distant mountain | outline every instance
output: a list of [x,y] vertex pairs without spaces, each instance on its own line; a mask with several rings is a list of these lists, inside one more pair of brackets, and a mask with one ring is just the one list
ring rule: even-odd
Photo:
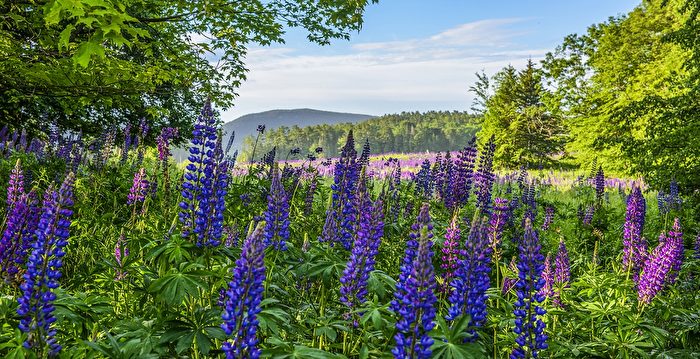
[[[326,124],[331,125],[341,123],[355,123],[375,117],[370,115],[325,111],[305,108],[303,109],[290,109],[286,110],[280,109],[244,115],[223,125],[223,130],[227,134],[224,140],[224,146],[231,133],[235,132],[235,138],[231,152],[242,147],[243,139],[249,135],[255,135],[257,126],[262,124],[266,126],[266,130],[270,129],[274,129],[284,126],[290,127],[295,126],[304,127],[308,126]],[[178,161],[184,160],[188,154],[184,151],[176,150],[174,154]]]

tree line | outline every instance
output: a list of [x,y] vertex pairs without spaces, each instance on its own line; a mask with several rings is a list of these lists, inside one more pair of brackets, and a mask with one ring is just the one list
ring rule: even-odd
[[288,153],[296,148],[300,149],[302,155],[307,152],[314,152],[317,147],[321,147],[325,157],[337,157],[349,130],[352,129],[359,146],[368,139],[373,153],[406,152],[445,151],[463,148],[479,129],[479,116],[459,111],[430,111],[428,112],[407,112],[385,115],[354,124],[350,123],[327,124],[303,127],[281,127],[266,131],[259,138],[250,136],[245,139],[241,155],[244,160],[249,160],[255,147],[256,158],[276,147],[277,157],[286,158]]

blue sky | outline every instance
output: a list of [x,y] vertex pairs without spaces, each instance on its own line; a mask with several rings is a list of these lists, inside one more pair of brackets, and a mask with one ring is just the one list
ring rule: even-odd
[[475,78],[474,73],[483,69],[490,75],[509,63],[519,68],[530,58],[537,60],[556,47],[568,33],[584,33],[589,25],[604,21],[609,17],[628,12],[639,4],[639,0],[526,0],[461,1],[455,0],[381,0],[367,8],[362,32],[353,34],[350,41],[335,40],[329,47],[307,43],[304,31],[290,30],[286,43],[265,47],[252,47],[246,61],[249,70],[248,79],[239,89],[235,107],[221,114],[225,122],[245,114],[280,108],[308,108],[379,115],[404,111],[449,110],[467,110],[473,98],[467,90]]

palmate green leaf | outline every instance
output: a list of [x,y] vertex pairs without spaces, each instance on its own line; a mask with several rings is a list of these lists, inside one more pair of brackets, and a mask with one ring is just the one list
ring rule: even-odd
[[197,290],[206,288],[206,282],[201,279],[199,275],[185,272],[176,272],[174,273],[170,273],[154,281],[148,288],[149,292],[156,294],[159,298],[169,304],[176,305],[181,304],[185,296],[196,296],[199,294]]
[[58,48],[59,50],[68,49],[70,42],[70,37],[72,32],[75,28],[73,24],[68,24],[64,30],[60,33],[58,44]]

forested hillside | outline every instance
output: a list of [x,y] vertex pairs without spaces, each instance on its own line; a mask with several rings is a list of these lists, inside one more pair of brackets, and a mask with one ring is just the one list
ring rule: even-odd
[[255,146],[256,159],[261,154],[268,152],[277,146],[277,154],[283,157],[293,149],[298,148],[303,152],[312,152],[318,147],[322,147],[326,157],[335,157],[339,155],[339,149],[349,130],[353,129],[355,136],[360,144],[369,139],[373,153],[441,151],[460,149],[466,145],[468,141],[479,129],[477,122],[478,117],[464,112],[431,111],[426,113],[414,112],[403,112],[399,114],[385,115],[355,124],[348,123],[302,127],[280,127],[274,130],[266,131],[260,136],[257,142],[255,137],[248,137],[244,140],[243,159],[249,159]]

